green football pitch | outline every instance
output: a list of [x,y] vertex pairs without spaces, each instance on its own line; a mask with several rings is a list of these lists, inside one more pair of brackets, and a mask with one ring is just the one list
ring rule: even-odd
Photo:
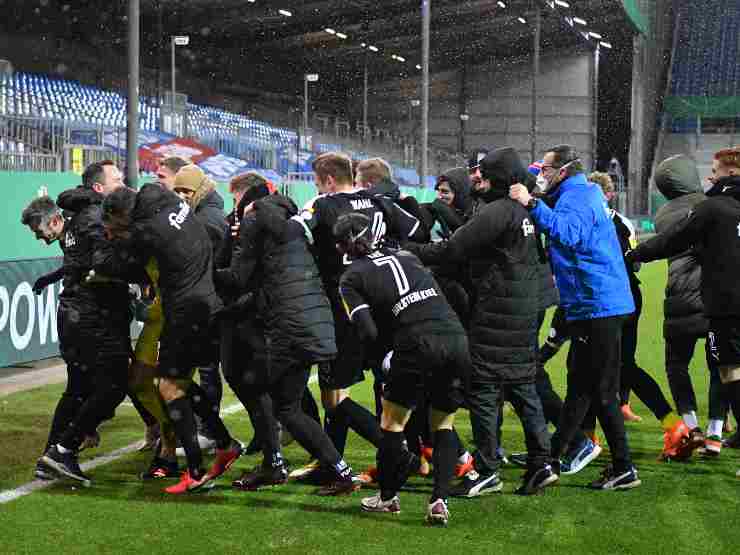
[[[359,506],[360,498],[373,492],[366,488],[353,496],[327,499],[315,496],[311,487],[293,484],[253,493],[233,492],[229,482],[244,469],[258,464],[258,457],[242,458],[211,492],[174,497],[161,493],[162,483],[142,483],[136,476],[146,467],[150,454],[130,453],[90,471],[93,487],[82,489],[64,481],[0,505],[0,554],[30,553],[169,553],[173,554],[242,553],[427,553],[616,553],[738,553],[740,542],[740,482],[734,475],[740,464],[740,451],[725,449],[717,460],[703,460],[696,456],[688,463],[658,463],[663,436],[657,421],[633,394],[632,405],[644,422],[628,425],[629,440],[643,484],[639,489],[622,492],[595,492],[586,488],[608,462],[607,452],[579,475],[563,477],[560,484],[539,496],[525,499],[512,494],[523,471],[509,466],[503,468],[504,493],[476,499],[450,500],[451,520],[447,529],[429,528],[422,522],[432,481],[413,477],[401,495],[402,512],[398,515],[363,514]],[[62,386],[50,386],[0,398],[0,493],[28,484],[34,462],[44,444],[50,416]],[[664,372],[662,313],[665,264],[644,265],[640,275],[645,299],[638,351],[639,364],[656,378],[670,399]],[[142,439],[142,426],[131,406],[123,405],[113,420],[102,425],[102,446],[84,455],[83,460],[108,454]],[[706,424],[708,374],[703,364],[703,343],[692,362],[692,375],[700,404],[700,422]],[[374,450],[351,433],[346,456],[356,471],[374,464]],[[523,436],[517,417],[507,408],[502,442],[509,452],[523,449]],[[234,436],[246,441],[253,435],[245,414],[241,410],[225,417]],[[557,391],[564,393],[564,351],[547,365]],[[286,448],[285,456],[294,466],[305,462],[308,456],[294,444]],[[355,397],[372,408],[372,388],[369,380],[355,390]],[[461,412],[456,423],[465,443],[471,442],[468,414]],[[227,395],[223,406],[235,404],[234,397]]]

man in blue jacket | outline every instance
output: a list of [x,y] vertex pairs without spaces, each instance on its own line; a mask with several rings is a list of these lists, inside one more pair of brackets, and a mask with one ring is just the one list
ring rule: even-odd
[[543,159],[542,174],[547,182],[544,199],[533,198],[525,186],[517,184],[510,188],[510,197],[526,206],[538,227],[547,235],[551,261],[566,318],[574,333],[568,357],[568,385],[558,433],[551,444],[555,458],[561,456],[580,428],[583,418],[593,404],[607,439],[612,455],[612,464],[606,468],[601,478],[590,484],[597,489],[628,489],[641,485],[632,462],[623,421],[618,402],[620,375],[620,345],[624,317],[635,310],[633,299],[616,232],[608,214],[604,197],[599,188],[587,181],[582,163],[572,146],[562,145],[550,148]]

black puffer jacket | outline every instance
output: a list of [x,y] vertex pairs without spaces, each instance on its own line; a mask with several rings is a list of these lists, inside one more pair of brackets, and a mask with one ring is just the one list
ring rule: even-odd
[[425,245],[410,244],[405,247],[418,255],[425,264],[438,264],[442,261],[472,261],[474,274],[475,301],[471,309],[469,332],[471,355],[474,365],[473,382],[523,383],[534,381],[536,366],[535,344],[537,340],[540,284],[537,233],[526,209],[508,198],[508,183],[503,187],[494,187],[492,198],[496,196],[475,218],[457,230],[449,241]]
[[224,201],[220,194],[214,189],[205,195],[194,208],[195,217],[201,221],[205,227],[213,246],[214,253],[220,253],[226,236],[229,231],[224,212]]
[[[706,335],[708,328],[708,322],[703,313],[704,308],[701,295],[701,268],[697,255],[699,246],[696,246],[669,259],[668,278],[665,292],[663,333],[665,338]],[[698,204],[706,200],[695,163],[690,158],[678,155],[663,161],[656,170],[655,181],[657,187],[669,201],[658,210],[655,221],[657,233],[662,233],[682,219]]]
[[[285,226],[284,222],[299,211],[291,199],[280,195],[271,195],[256,202],[254,211],[247,214],[242,221],[239,234],[239,255],[229,268],[217,271],[217,281],[220,287],[239,289],[245,293],[251,282],[257,285],[257,307],[264,321],[268,347],[289,341],[296,356],[307,362],[317,362],[331,360],[336,357],[336,348],[333,315],[317,267],[301,228],[294,226]],[[269,217],[260,218],[261,208],[269,202]]]
[[[521,160],[516,150],[510,147],[506,147],[490,151],[481,162],[481,169],[484,178],[490,179],[493,185],[491,189],[485,193],[476,195],[479,203],[488,203],[498,198],[504,189],[507,193],[510,186],[517,183],[525,184],[529,191],[533,190],[536,184],[534,179]],[[537,236],[539,286],[540,311],[544,310],[559,303],[559,297],[545,248],[542,241],[541,235],[538,231]],[[472,277],[475,279],[475,270]]]
[[695,245],[701,245],[700,258],[702,269],[702,284],[701,289],[705,315],[710,319],[740,318],[740,289],[737,285],[737,277],[740,273],[740,176],[729,176],[717,180],[711,190],[707,192],[708,199],[696,205],[689,215],[655,237],[639,245],[628,257],[632,260],[645,262],[675,256]]

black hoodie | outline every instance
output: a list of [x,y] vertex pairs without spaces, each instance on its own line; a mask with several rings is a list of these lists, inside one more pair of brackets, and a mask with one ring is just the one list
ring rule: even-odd
[[162,307],[168,327],[174,328],[188,323],[192,320],[207,321],[214,312],[221,308],[221,302],[216,293],[213,281],[213,249],[206,228],[194,215],[188,204],[173,193],[156,184],[145,184],[138,193],[131,215],[131,239],[121,244],[113,256],[95,256],[95,270],[106,275],[122,275],[132,267],[143,267],[152,256],[157,260],[160,274],[159,281],[162,297]]
[[440,225],[442,239],[448,239],[465,221],[465,215],[471,205],[471,186],[467,168],[458,167],[447,170],[437,178],[437,185],[443,182],[447,182],[454,195],[452,207],[437,199],[430,203],[420,204],[422,218],[427,228],[431,229],[437,221]]
[[695,206],[688,216],[655,237],[641,244],[629,256],[636,261],[649,261],[666,258],[680,254],[695,245],[701,245],[700,261],[702,268],[702,297],[706,314],[710,319],[721,318],[740,318],[740,287],[736,284],[740,273],[740,176],[729,176],[718,180],[707,194],[707,200]]
[[[691,336],[698,337],[706,335],[708,323],[703,313],[704,309],[701,293],[701,268],[697,254],[697,246],[669,258],[667,286],[665,291],[663,332],[666,339]],[[706,200],[702,190],[700,178],[694,161],[686,156],[680,155],[665,159],[656,169],[655,179],[656,187],[670,201],[659,208],[655,220],[657,233],[663,233],[679,221],[685,219],[696,205]]]

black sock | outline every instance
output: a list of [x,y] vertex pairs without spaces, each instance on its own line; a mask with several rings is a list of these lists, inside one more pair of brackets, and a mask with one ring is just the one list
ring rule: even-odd
[[457,459],[456,450],[457,452],[456,444],[459,440],[455,431],[443,429],[435,432],[434,437],[434,443],[435,445],[433,455],[434,477],[434,487],[430,502],[440,498],[446,501],[449,495],[450,485],[453,478]]
[[378,474],[378,481],[380,488],[382,500],[387,501],[395,496],[402,485],[400,475],[401,468],[404,460],[404,439],[405,437],[403,432],[393,432],[382,430],[382,440],[377,454]]
[[737,424],[740,424],[740,381],[734,381],[724,385],[725,396],[730,407],[736,419],[739,419]]
[[377,448],[381,443],[383,435],[378,422],[372,414],[366,409],[348,397],[338,404],[336,411],[344,415],[349,427]]
[[309,388],[307,386],[302,397],[301,405],[302,411],[306,414],[320,425],[321,421],[317,404]]
[[454,438],[456,452],[458,458],[467,452],[455,428],[453,427],[452,431]]
[[185,451],[188,467],[191,477],[196,478],[200,478],[202,471],[202,454],[197,440],[194,415],[191,403],[191,399],[186,396],[167,402],[166,407],[174,428],[176,436]]
[[301,410],[281,413],[281,417],[286,428],[291,434],[299,445],[307,451],[325,467],[333,469],[341,479],[351,479],[351,469],[338,452],[327,435],[319,424]]
[[58,402],[55,410],[50,429],[46,446],[44,452],[48,451],[51,447],[60,441],[63,434],[75,417],[83,402],[82,398],[64,393]]
[[200,419],[203,423],[206,429],[213,435],[218,449],[225,449],[231,446],[232,439],[229,433],[219,415],[219,406],[207,396],[204,390],[197,384],[193,383],[188,389],[187,394],[191,401],[192,410]]
[[324,429],[327,435],[334,445],[340,455],[343,456],[344,454],[348,432],[348,426],[347,421],[343,414],[335,409],[331,410],[327,409],[325,412],[324,425]]

